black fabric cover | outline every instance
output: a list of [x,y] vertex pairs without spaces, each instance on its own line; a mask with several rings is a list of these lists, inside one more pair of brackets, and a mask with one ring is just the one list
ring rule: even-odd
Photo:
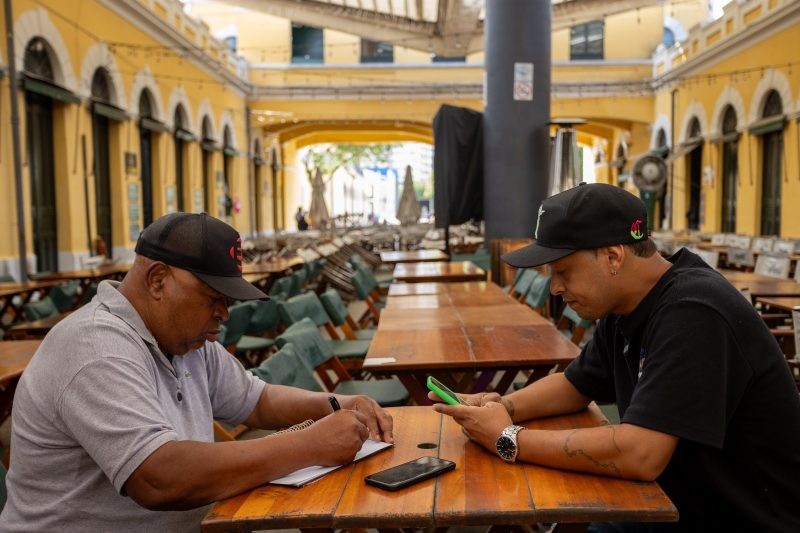
[[436,227],[441,228],[464,223],[472,219],[483,220],[483,114],[470,109],[446,105],[442,105],[433,120],[434,140],[434,206]]

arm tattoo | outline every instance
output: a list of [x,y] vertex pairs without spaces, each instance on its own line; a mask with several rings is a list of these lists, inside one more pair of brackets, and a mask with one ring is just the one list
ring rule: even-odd
[[[611,472],[617,476],[622,476],[622,472],[612,460],[607,463],[602,463],[589,454],[582,448],[578,448],[571,450],[569,445],[572,438],[579,430],[575,429],[565,439],[563,448],[566,455],[571,458],[581,456],[585,458],[591,463],[597,467]],[[614,426],[607,426],[611,431],[611,439],[615,449],[620,454],[621,450],[617,444],[615,438],[615,430]]]

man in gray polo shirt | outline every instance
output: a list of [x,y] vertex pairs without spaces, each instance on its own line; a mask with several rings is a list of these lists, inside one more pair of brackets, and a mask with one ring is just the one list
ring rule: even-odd
[[[226,321],[229,299],[245,300],[267,297],[241,277],[241,240],[233,228],[205,214],[174,213],[157,220],[143,232],[137,244],[134,264],[122,283],[101,282],[96,298],[56,326],[43,342],[20,380],[14,403],[7,505],[0,516],[0,531],[196,531],[210,503],[244,491],[295,470],[312,464],[333,465],[351,460],[369,434],[392,441],[392,419],[372,400],[362,396],[337,397],[343,409],[333,413],[327,395],[264,383],[248,373],[216,341],[221,322]],[[318,421],[306,429],[258,440],[214,443],[212,425],[214,418],[230,423],[265,428],[284,427],[310,418]]]

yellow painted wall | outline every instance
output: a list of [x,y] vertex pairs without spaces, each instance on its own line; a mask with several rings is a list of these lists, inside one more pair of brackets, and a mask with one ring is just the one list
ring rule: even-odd
[[[168,113],[170,95],[175,88],[182,87],[187,96],[189,121],[194,128],[199,128],[197,113],[202,100],[209,100],[217,137],[221,135],[221,118],[225,110],[230,114],[237,145],[243,156],[233,158],[232,192],[241,196],[247,185],[246,158],[247,152],[244,116],[245,100],[219,79],[165,48],[150,53],[125,47],[113,49],[114,64],[103,64],[121,77],[126,111],[131,105],[131,93],[134,76],[146,66],[157,81],[164,114]],[[86,103],[76,104],[55,103],[54,131],[58,248],[60,254],[87,255],[86,217],[81,138],[85,135],[89,170],[91,174],[93,155],[91,114]],[[79,91],[82,66],[88,51],[98,40],[156,46],[160,44],[154,39],[94,0],[74,0],[68,4],[54,0],[16,0],[13,5],[15,21],[38,10],[43,11],[60,36]],[[139,135],[134,116],[124,124],[112,124],[109,138],[110,152],[112,223],[113,243],[107,243],[110,247],[132,250],[136,235],[130,235],[128,199],[129,185],[136,185],[141,196],[139,171],[127,175],[124,166],[124,152],[133,152],[139,158]],[[155,134],[154,151],[154,215],[167,213],[163,187],[174,186],[174,151],[171,134]],[[0,190],[8,192],[7,198],[14,198],[14,179],[10,125],[8,96],[3,99],[2,127],[4,132],[0,139],[5,157],[0,158]],[[14,209],[3,209],[0,213],[0,260],[15,257],[18,252],[16,234],[16,214]],[[25,148],[25,108],[24,91],[20,90],[19,95],[28,252],[32,253],[32,222],[29,205],[29,184]],[[201,183],[191,178],[199,167],[197,144],[188,149],[184,172],[191,184],[187,195],[190,199]],[[243,231],[250,231],[248,203],[242,201],[242,212],[233,216],[232,223]],[[90,174],[89,201],[89,219],[95,232],[93,179]],[[1,47],[3,58],[7,57],[4,40]],[[8,95],[8,77],[2,81]],[[170,123],[173,117],[160,117]]]
[[[759,119],[762,102],[754,100],[764,77],[771,77],[764,58],[769,58],[769,64],[781,66],[776,69],[781,80],[775,87],[785,83],[792,101],[784,101],[784,111],[790,113],[795,109],[800,81],[800,64],[794,51],[796,42],[800,42],[800,26],[795,25],[764,41],[751,44],[739,53],[685,79],[677,85],[676,144],[685,138],[685,118],[691,109],[701,109],[701,122],[711,126],[717,100],[726,88],[737,92],[743,102],[745,117],[738,117],[738,129],[744,132],[740,138],[738,155],[740,182],[737,192],[737,232],[753,235],[759,234],[761,185],[761,142],[759,137],[746,132],[754,106]],[[800,196],[800,182],[790,177],[799,175],[797,143],[797,122],[789,119],[784,130],[784,152],[785,178],[782,183],[781,235],[788,238],[800,238],[800,215],[786,199]],[[705,222],[701,227],[701,231],[719,231],[721,222],[721,156],[718,148],[707,142],[703,146],[703,165],[711,167],[713,174],[712,180],[704,182],[702,189],[706,201]],[[686,228],[687,157],[676,160],[674,171],[675,196],[673,214],[675,229]],[[663,91],[656,97],[656,112],[670,117],[670,92]],[[720,131],[703,131],[707,138]]]

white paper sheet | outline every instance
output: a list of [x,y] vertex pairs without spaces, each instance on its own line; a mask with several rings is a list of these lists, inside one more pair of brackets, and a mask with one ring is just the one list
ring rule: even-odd
[[[329,466],[312,466],[301,469],[285,476],[271,481],[270,483],[296,487],[300,487],[325,475],[335,470],[340,468],[345,465]],[[353,462],[356,462],[377,452],[392,446],[390,443],[368,439],[363,443],[362,447],[356,455]]]

